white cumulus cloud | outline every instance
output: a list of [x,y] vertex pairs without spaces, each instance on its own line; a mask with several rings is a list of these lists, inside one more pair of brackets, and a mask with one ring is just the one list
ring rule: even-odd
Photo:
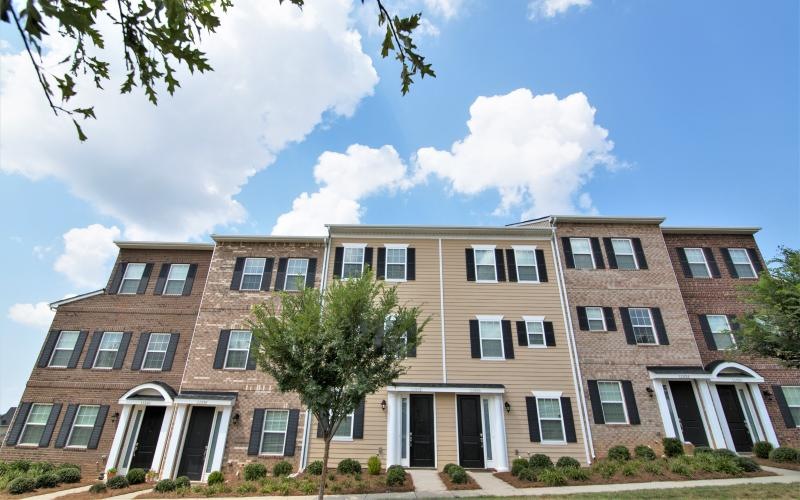
[[424,5],[432,14],[440,16],[446,19],[456,16],[461,9],[464,0],[424,0]]
[[528,5],[529,19],[546,18],[552,18],[557,15],[566,13],[571,7],[585,8],[591,5],[591,0],[531,0]]
[[120,238],[121,230],[117,226],[108,227],[98,224],[93,224],[83,228],[73,228],[63,234],[64,252],[55,260],[54,269],[64,275],[75,285],[79,287],[94,289],[103,287],[107,282],[110,269],[119,250],[113,240]]
[[55,314],[50,309],[48,302],[39,302],[34,304],[28,303],[20,303],[12,305],[8,311],[8,318],[15,322],[28,327],[39,329],[45,329],[49,327]]

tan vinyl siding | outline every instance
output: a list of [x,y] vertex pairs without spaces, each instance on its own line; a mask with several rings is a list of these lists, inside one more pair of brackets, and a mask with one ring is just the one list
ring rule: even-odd
[[454,463],[458,464],[457,429],[457,422],[455,400],[456,394],[440,393],[435,395],[435,400],[437,440],[437,468],[442,469],[447,463]]

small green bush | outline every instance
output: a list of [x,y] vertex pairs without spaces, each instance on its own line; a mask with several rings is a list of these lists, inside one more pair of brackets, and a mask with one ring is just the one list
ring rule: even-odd
[[685,477],[691,477],[694,472],[694,468],[690,467],[688,463],[682,460],[673,459],[669,461],[669,468],[671,472],[681,475]]
[[128,481],[131,485],[144,483],[146,479],[146,470],[139,468],[134,468],[127,471],[126,477]]
[[191,482],[189,478],[186,476],[179,476],[174,480],[176,488],[177,489],[187,489],[191,486]]
[[[511,472],[513,476],[519,476],[519,472],[525,469],[530,468],[529,461],[523,458],[516,458],[512,462]],[[446,467],[444,472],[447,472]],[[456,465],[454,464],[447,464],[450,465]]]
[[371,475],[377,475],[381,472],[382,464],[380,458],[377,456],[371,456],[368,460],[367,465],[368,473]]
[[545,469],[554,467],[552,460],[547,455],[541,454],[534,454],[529,458],[530,467],[534,469]]
[[267,468],[263,463],[257,462],[246,464],[243,470],[243,476],[246,481],[254,481],[262,479],[267,476]]
[[675,438],[663,438],[662,443],[664,450],[665,455],[668,457],[675,457],[684,454],[684,450],[683,445],[679,439]]
[[32,462],[28,460],[17,460],[10,462],[10,468],[18,471],[27,472],[31,466]]
[[574,467],[570,466],[560,468],[560,469],[568,479],[575,481],[585,481],[589,479],[589,474],[587,470],[579,467]]
[[745,457],[737,457],[736,462],[739,467],[745,472],[755,472],[761,470],[760,465],[753,460],[749,458]]
[[[280,461],[275,463],[272,470],[273,476],[278,477],[282,477],[287,476],[291,473],[293,469],[293,465],[289,462],[285,460]],[[359,473],[360,471],[360,464],[359,466]]]
[[129,482],[125,476],[116,476],[107,480],[106,484],[109,489],[121,489],[129,487]]
[[71,463],[63,462],[65,463],[60,463],[57,468],[58,469],[71,468],[76,469],[81,472],[81,468],[79,465]]
[[594,471],[598,473],[602,477],[605,479],[609,479],[615,475],[618,470],[618,465],[614,461],[604,460],[596,461],[593,467]]
[[712,453],[715,451],[711,448],[706,446],[699,446],[694,449],[694,455],[697,456],[699,455]]
[[207,482],[208,486],[218,485],[219,484],[223,484],[225,480],[223,473],[220,471],[213,471],[208,475]]
[[321,460],[316,460],[309,463],[306,469],[309,474],[318,476],[322,474],[323,464]]
[[533,469],[529,467],[524,467],[526,468],[521,469],[517,475],[518,479],[526,481],[530,481],[532,482],[536,480],[536,474]]
[[764,441],[761,441],[754,443],[752,452],[755,456],[759,458],[766,459],[769,457],[769,453],[773,450],[773,446],[770,442]]
[[51,488],[56,487],[59,483],[59,479],[56,474],[51,472],[47,472],[36,477],[35,482],[35,486],[37,489],[44,488]]
[[456,484],[463,484],[467,482],[468,478],[466,471],[460,467],[457,469],[453,469],[452,473],[449,475],[452,482]]
[[393,465],[387,470],[386,481],[387,486],[400,486],[404,484],[405,480],[405,471],[403,467],[398,465]]
[[176,484],[174,480],[168,479],[162,479],[156,483],[154,489],[156,492],[163,493],[174,491],[176,488]]
[[568,456],[560,457],[556,463],[556,468],[565,468],[569,467],[576,468],[580,468],[581,464],[578,460],[572,457]]
[[236,490],[237,494],[243,495],[253,493],[257,493],[258,489],[256,485],[248,482],[249,483],[244,483],[239,486]]
[[71,484],[80,482],[81,478],[81,473],[78,469],[70,467],[65,468],[60,468],[55,471],[55,474],[58,476],[59,482]]
[[346,458],[339,462],[337,466],[337,471],[341,474],[353,474],[361,472],[361,464],[356,460],[350,458]]
[[649,460],[651,461],[657,458],[655,451],[651,447],[644,445],[639,445],[634,448],[634,454],[636,458],[645,460]]
[[567,479],[563,471],[556,469],[550,468],[540,470],[537,476],[537,480],[541,482],[547,486],[555,487],[556,486],[563,486],[567,484]]
[[54,465],[48,462],[32,462],[29,468],[28,473],[33,476],[38,476],[52,471],[55,469]]
[[743,472],[743,468],[739,466],[738,459],[740,457],[735,457],[731,458],[727,457],[723,457],[717,461],[716,466],[716,471],[724,473],[730,475],[741,475]]
[[769,453],[768,458],[773,461],[778,462],[797,462],[799,457],[798,450],[788,447],[779,447],[774,449]]
[[94,483],[89,489],[89,492],[92,493],[97,494],[104,493],[107,491],[107,487],[105,483],[101,482],[96,482],[98,483]]
[[628,461],[622,465],[621,470],[622,475],[628,477],[634,476],[638,473],[642,463],[635,461]]
[[[445,474],[450,475],[451,472],[453,468],[460,467],[456,464],[452,463],[449,463],[444,466],[443,471]],[[525,460],[526,466],[527,464],[527,460]]]
[[464,468],[459,465],[452,465],[454,466],[450,467],[448,472],[446,473],[450,476],[459,471],[464,471]]
[[618,445],[609,449],[608,454],[608,458],[612,460],[623,461],[627,461],[631,458],[629,449],[622,445]]
[[733,451],[728,449],[717,449],[712,451],[713,454],[717,456],[724,457],[735,458],[739,456]]
[[644,471],[653,475],[659,476],[663,475],[663,467],[661,461],[648,461],[644,463],[643,468]]
[[9,493],[14,494],[21,494],[29,492],[34,490],[36,486],[36,482],[33,478],[27,477],[19,477],[9,482],[7,489]]

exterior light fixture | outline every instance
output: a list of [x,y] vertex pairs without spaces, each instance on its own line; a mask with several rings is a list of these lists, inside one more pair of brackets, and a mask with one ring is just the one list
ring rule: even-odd
[[505,411],[508,413],[510,413],[511,409],[511,406],[509,402],[507,400],[504,404]]
[[380,404],[381,410],[384,411],[386,410],[387,405],[386,400],[382,400]]
[[646,386],[646,391],[648,395],[648,396],[652,398],[654,394],[654,392],[653,388],[648,386],[647,388]]
[[240,420],[240,415],[238,412],[233,415],[232,421],[234,425],[238,425]]

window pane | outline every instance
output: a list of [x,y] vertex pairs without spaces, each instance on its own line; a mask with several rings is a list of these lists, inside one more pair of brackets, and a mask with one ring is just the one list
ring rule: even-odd
[[515,258],[517,266],[535,266],[536,264],[535,255],[533,250],[515,250]]
[[262,277],[261,273],[256,274],[247,274],[243,275],[242,282],[240,289],[243,290],[256,290],[260,289]]
[[264,431],[283,432],[286,430],[288,419],[288,411],[267,411],[265,416]]
[[55,347],[57,349],[66,349],[70,350],[74,349],[77,339],[80,333],[76,331],[62,331]]
[[747,253],[744,249],[729,249],[730,256],[734,264],[749,264],[749,259]]
[[692,277],[701,278],[706,278],[710,277],[708,270],[705,264],[700,263],[698,264],[690,263],[689,266],[691,271]]
[[612,245],[614,252],[616,256],[625,255],[632,255],[633,251],[631,241],[627,239],[612,239]]
[[249,349],[250,345],[251,336],[251,332],[247,331],[231,331],[230,335],[228,349]]
[[541,423],[542,435],[542,439],[548,441],[564,441],[563,432],[561,422],[560,420],[542,420]]
[[351,437],[352,421],[354,415],[350,414],[345,417],[341,422],[334,434],[334,437],[347,437],[347,438]]
[[598,389],[601,401],[606,402],[621,402],[622,398],[620,384],[615,382],[598,382]]
[[702,249],[696,248],[687,248],[683,250],[686,255],[688,262],[693,263],[705,263],[705,257]]
[[736,270],[739,277],[751,278],[756,276],[753,271],[749,264],[734,264]]
[[116,358],[117,353],[116,350],[111,351],[107,350],[98,351],[94,366],[96,368],[112,368]]
[[229,351],[225,368],[245,368],[248,355],[248,351]]
[[261,453],[272,454],[282,454],[284,445],[285,435],[284,433],[273,433],[269,432],[263,434],[263,437],[261,445]]
[[38,444],[44,431],[44,425],[27,425],[19,442],[21,444]]
[[491,340],[484,339],[482,342],[482,357],[502,357],[503,354],[502,349],[501,341],[497,340]]
[[287,266],[287,274],[300,274],[304,275],[307,271],[308,261],[307,259],[289,259]]
[[364,252],[364,248],[358,247],[360,248],[350,247],[345,247],[343,257],[345,263],[356,263],[360,264],[363,263]]
[[617,268],[625,270],[633,270],[637,269],[635,260],[632,255],[616,255],[617,264]]
[[188,274],[189,264],[173,264],[170,266],[170,270],[168,278],[170,280],[185,280]]
[[142,278],[144,269],[145,269],[145,264],[141,263],[132,263],[127,265],[124,277],[126,279],[138,280]]
[[289,291],[298,291],[305,287],[305,275],[287,274],[285,283],[284,290]]
[[244,273],[247,274],[255,274],[262,275],[264,270],[265,264],[265,258],[248,258],[245,260]]
[[718,350],[722,350],[727,349],[733,347],[734,343],[730,334],[724,333],[714,333],[713,335]]
[[492,281],[496,280],[495,269],[494,265],[489,266],[485,265],[478,265],[477,268],[477,279],[483,281]]
[[538,281],[538,277],[537,268],[532,266],[518,266],[517,271],[519,281]]
[[163,366],[163,362],[165,358],[165,352],[148,352],[143,363],[143,369],[149,369],[160,370]]
[[90,426],[94,426],[99,409],[99,406],[80,406],[77,413],[74,421],[74,425]]
[[[790,412],[792,416],[794,422],[800,422],[800,407],[790,407]],[[797,426],[800,427],[800,425]]]
[[386,262],[389,264],[405,264],[406,260],[406,249],[400,248],[388,248],[386,251]]
[[405,264],[386,264],[386,279],[402,280],[406,278]]
[[537,399],[539,414],[540,418],[547,419],[545,418],[550,418],[561,419],[561,414],[560,401],[557,399]]
[[100,349],[118,350],[120,344],[122,336],[122,332],[104,332],[99,348]]
[[164,295],[181,295],[183,292],[185,281],[181,280],[179,281],[173,280],[169,280],[166,285],[164,291]]
[[72,350],[55,350],[50,365],[50,366],[59,367],[66,367],[72,355]]
[[537,322],[526,322],[526,328],[528,336],[528,341],[529,345],[545,345],[543,325],[541,322],[535,321]]
[[[781,387],[788,405],[791,406],[800,406],[800,387]],[[800,420],[795,420],[796,422],[800,422]]]
[[401,401],[401,458],[407,458],[407,441],[408,431],[407,427],[408,403],[408,398],[402,398]]
[[78,446],[83,447],[87,446],[93,429],[92,427],[73,427],[72,432],[67,446]]
[[342,277],[345,279],[350,278],[356,278],[361,276],[362,264],[344,264],[343,267]]
[[710,328],[713,333],[726,332],[730,330],[729,324],[726,316],[722,315],[708,315],[707,318]]
[[159,334],[151,334],[148,345],[148,351],[166,351],[167,347],[168,347],[171,335],[169,334],[157,333]]
[[605,331],[604,316],[602,308],[596,307],[587,307],[586,312],[588,323],[590,331]]
[[50,414],[52,406],[50,405],[42,405],[34,404],[30,410],[27,422],[29,424],[45,424]]
[[624,408],[622,403],[602,403],[603,415],[606,423],[626,423],[626,420],[624,412]]
[[581,238],[572,238],[570,241],[573,254],[591,254],[590,242],[589,239]]
[[492,460],[492,451],[491,428],[491,420],[489,408],[489,401],[485,399],[482,399],[483,412],[484,422],[484,436],[486,443],[485,449],[486,453],[486,457],[488,460]]
[[498,339],[502,338],[502,332],[501,325],[499,321],[480,321],[480,333],[482,338],[493,338]]
[[591,255],[574,255],[573,258],[576,269],[593,269],[594,267],[593,261]]
[[474,250],[475,257],[475,261],[477,265],[485,265],[494,267],[495,263],[494,256],[494,250]]

